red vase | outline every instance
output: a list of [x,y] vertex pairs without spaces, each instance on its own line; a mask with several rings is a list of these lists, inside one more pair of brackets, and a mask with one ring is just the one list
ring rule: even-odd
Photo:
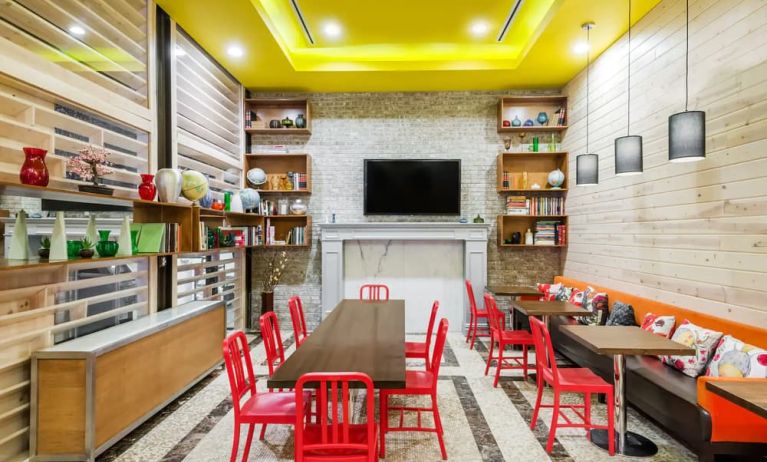
[[138,187],[139,196],[144,200],[150,201],[154,200],[157,190],[155,185],[153,181],[155,175],[147,174],[141,174],[142,183]]
[[23,150],[25,155],[25,159],[20,171],[20,180],[22,184],[41,186],[46,187],[49,182],[49,174],[44,160],[47,153],[44,149],[29,147],[24,147]]

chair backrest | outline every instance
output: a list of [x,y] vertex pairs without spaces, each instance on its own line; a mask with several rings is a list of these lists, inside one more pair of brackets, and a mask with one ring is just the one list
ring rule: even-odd
[[296,346],[296,348],[300,347],[307,337],[308,337],[302,302],[299,296],[294,296],[289,299],[289,308],[293,329]]
[[387,285],[381,284],[365,284],[360,287],[359,296],[359,300],[378,301],[385,301],[389,300],[389,289]]
[[536,362],[539,373],[539,384],[541,379],[555,386],[558,385],[558,379],[556,359],[548,328],[542,321],[530,315],[529,320],[536,353]]
[[[322,451],[323,456],[312,455],[311,460],[347,460],[342,457],[350,451],[367,452],[367,458],[371,461],[378,460],[376,452],[375,409],[375,394],[371,378],[364,373],[349,372],[345,373],[310,373],[302,375],[295,384],[296,410],[302,410],[305,404],[304,389],[307,384],[316,389],[317,413],[315,422],[319,422],[319,443],[305,444],[304,437],[306,415],[302,412],[297,412],[295,431],[295,461],[300,462],[304,460],[307,452]],[[357,389],[366,388],[366,398],[367,438],[365,442],[351,440],[350,435],[350,426],[352,422],[352,403],[350,403],[350,384],[354,384]]]
[[435,379],[433,382],[432,387],[436,390],[438,377],[448,330],[448,321],[446,318],[442,318],[439,324],[433,354],[431,360],[432,363],[429,369]]
[[426,336],[426,349],[428,353],[431,345],[431,339],[433,335],[434,324],[435,324],[437,313],[439,309],[439,301],[434,300],[432,307],[428,324]]
[[505,317],[503,313],[498,309],[496,301],[494,297],[488,293],[484,293],[484,302],[485,308],[488,313],[488,319],[491,329],[496,330],[500,332],[505,330]]
[[234,410],[235,414],[239,416],[240,410],[240,402],[243,396],[249,392],[252,396],[256,394],[256,383],[248,342],[244,333],[240,331],[235,331],[224,339],[222,346],[223,355],[231,390]]
[[266,358],[269,374],[270,378],[279,367],[285,360],[284,352],[278,320],[276,315],[272,310],[262,315],[259,319],[261,334],[266,352]]
[[467,293],[467,297],[469,302],[471,314],[475,316],[477,312],[477,306],[472,284],[467,278],[465,282]]

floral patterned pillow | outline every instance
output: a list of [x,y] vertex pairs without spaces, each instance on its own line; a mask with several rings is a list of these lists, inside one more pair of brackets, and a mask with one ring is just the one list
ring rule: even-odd
[[558,301],[569,301],[570,298],[574,289],[569,287],[561,286],[560,286],[559,290],[556,295],[555,300]]
[[576,288],[573,288],[570,296],[568,300],[568,302],[577,306],[581,306],[583,305],[584,295],[587,291],[582,291]]
[[541,301],[552,301],[556,299],[556,296],[562,286],[561,284],[547,284],[537,283],[537,290],[542,294]]
[[767,378],[767,350],[756,347],[745,343],[727,334],[721,338],[714,355],[706,371],[706,376],[723,377]]
[[714,352],[714,349],[722,336],[722,333],[700,327],[691,323],[685,319],[677,328],[671,339],[674,341],[695,349],[696,353],[691,356],[662,356],[662,361],[666,364],[672,366],[688,376],[695,377],[699,376],[704,370]]
[[645,317],[642,323],[641,328],[654,334],[662,336],[666,338],[670,338],[672,334],[675,323],[675,316],[660,316],[649,312]]
[[606,318],[605,314],[608,308],[608,297],[606,293],[597,291],[589,286],[583,293],[583,302],[582,307],[593,314],[590,316],[578,317],[579,323],[586,325],[604,325]]

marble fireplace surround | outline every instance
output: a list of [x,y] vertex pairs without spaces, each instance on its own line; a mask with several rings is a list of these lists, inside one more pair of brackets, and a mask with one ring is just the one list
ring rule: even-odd
[[[333,309],[344,296],[345,291],[344,282],[344,241],[463,241],[463,276],[472,282],[476,293],[482,294],[487,281],[487,261],[489,224],[471,224],[432,222],[366,222],[364,223],[346,223],[318,224],[320,229],[322,278],[321,285],[322,314],[323,318]],[[452,331],[464,330],[469,318],[468,300],[463,289],[463,322],[459,329],[451,327]]]

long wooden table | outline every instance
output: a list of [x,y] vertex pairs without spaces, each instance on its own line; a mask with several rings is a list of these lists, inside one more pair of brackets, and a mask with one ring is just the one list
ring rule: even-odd
[[396,389],[405,387],[405,374],[406,366],[404,346],[405,342],[405,309],[404,300],[375,301],[376,302],[345,299],[341,301],[331,313],[291,356],[279,368],[267,382],[269,388],[293,388],[301,375],[311,372],[364,372],[370,376],[376,388],[383,389]]

